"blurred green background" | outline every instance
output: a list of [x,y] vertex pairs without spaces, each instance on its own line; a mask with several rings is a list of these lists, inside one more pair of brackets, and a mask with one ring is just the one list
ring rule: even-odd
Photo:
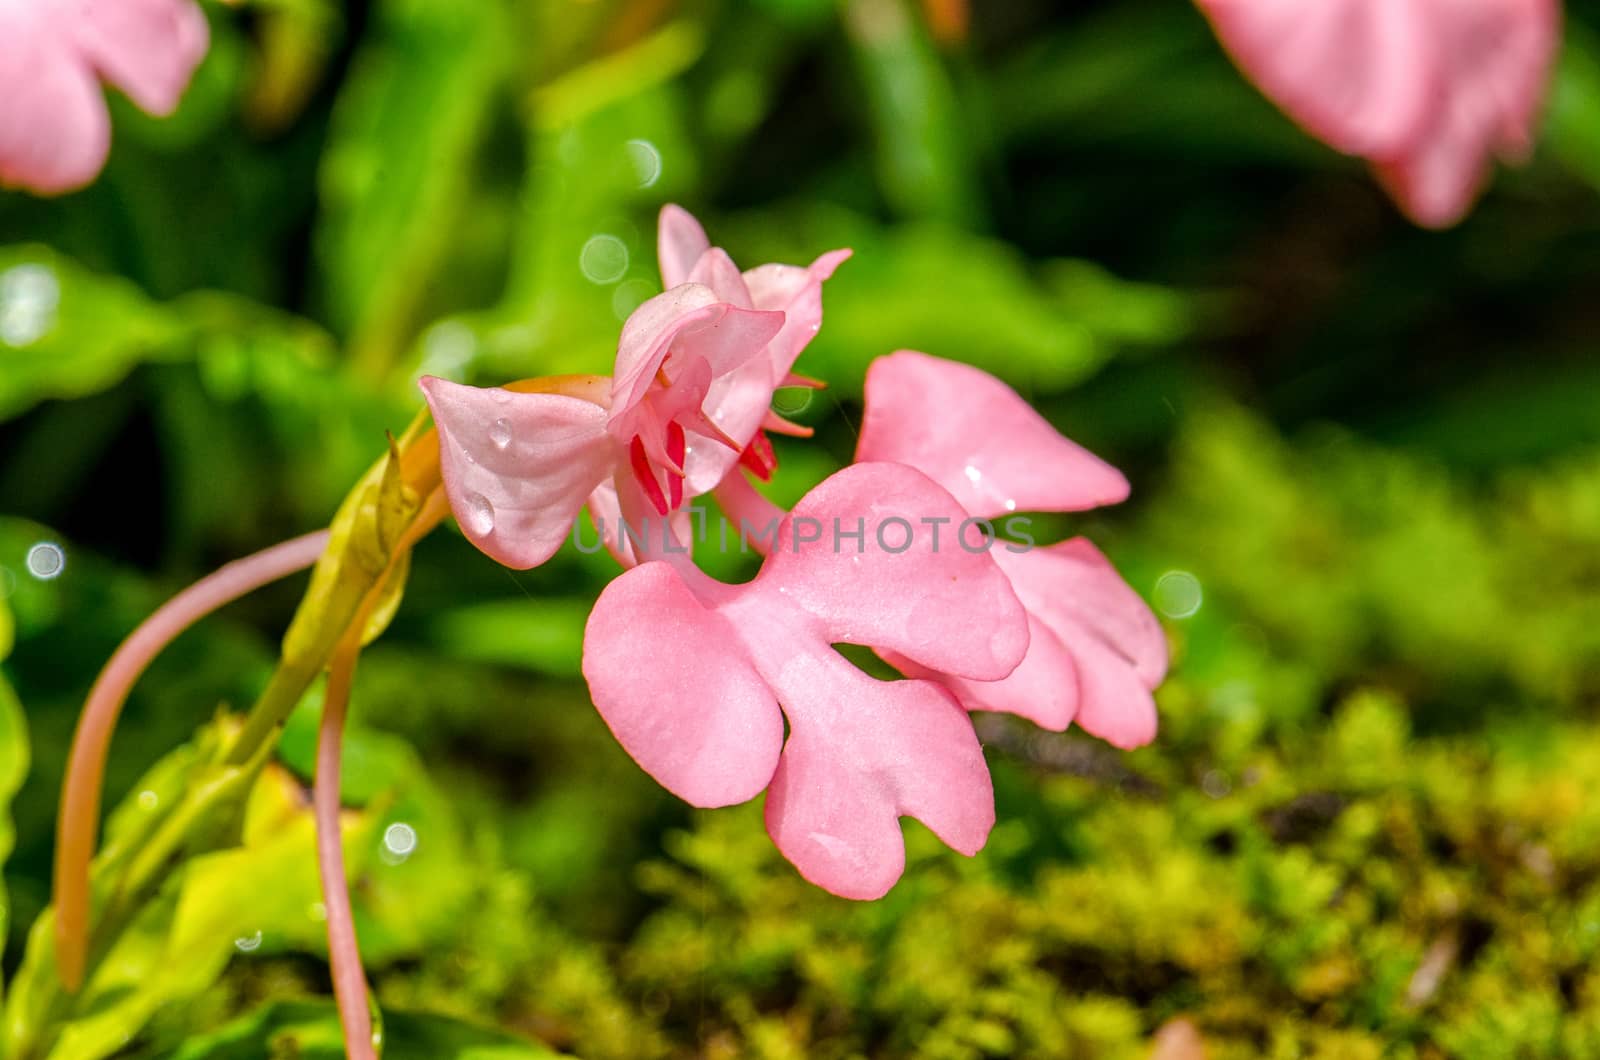
[[[1431,234],[1405,224],[1360,167],[1303,135],[1241,80],[1185,0],[985,0],[968,14],[956,0],[583,0],[264,0],[210,10],[214,45],[177,117],[156,122],[115,99],[116,148],[98,184],[58,201],[0,193],[0,801],[19,780],[0,922],[8,980],[48,894],[54,808],[72,724],[94,674],[122,636],[163,599],[219,563],[317,526],[420,404],[413,380],[424,371],[488,385],[535,374],[607,370],[622,317],[656,289],[654,214],[664,201],[686,204],[742,265],[856,248],[827,289],[825,326],[798,367],[831,387],[783,411],[819,429],[814,442],[779,441],[778,495],[790,501],[850,456],[866,363],[901,346],[975,363],[1006,379],[1136,484],[1130,504],[1052,523],[1054,534],[1089,533],[1165,616],[1175,654],[1156,744],[1134,753],[981,717],[1000,820],[983,854],[964,860],[909,822],[907,877],[880,903],[851,904],[803,884],[765,838],[758,806],[695,813],[664,793],[621,752],[588,702],[578,670],[582,622],[612,566],[569,550],[530,574],[499,569],[447,528],[422,543],[399,619],[362,659],[347,758],[361,936],[395,1057],[517,1057],[1145,1057],[1158,1028],[1186,1019],[1214,1057],[1600,1057],[1600,5],[1573,3],[1539,152],[1528,167],[1503,174],[1463,226]],[[113,1046],[76,1055],[183,1058],[336,1055],[303,796],[316,720],[313,702],[291,724],[261,819],[290,821],[271,842],[194,866],[170,886],[178,912],[108,1019]],[[226,704],[246,705],[265,679],[303,578],[230,607],[176,643],[135,690],[113,750],[109,796],[139,801],[147,769]],[[58,578],[32,577],[24,555],[41,540],[66,551]]]

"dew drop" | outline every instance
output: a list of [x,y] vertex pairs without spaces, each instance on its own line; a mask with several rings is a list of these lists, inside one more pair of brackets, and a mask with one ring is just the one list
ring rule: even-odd
[[495,524],[495,513],[492,503],[483,495],[469,491],[465,496],[463,510],[457,514],[465,524],[465,528],[474,535],[483,536],[492,532]]
[[489,429],[489,437],[493,445],[497,448],[503,450],[509,446],[512,439],[512,429],[509,420],[505,418],[499,418],[492,423]]
[[234,941],[235,948],[240,952],[247,953],[253,952],[261,946],[263,939],[263,933],[259,929],[250,935],[238,937]]

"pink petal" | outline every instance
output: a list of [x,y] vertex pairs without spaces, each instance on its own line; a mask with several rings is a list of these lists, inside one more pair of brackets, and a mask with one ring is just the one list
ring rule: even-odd
[[551,393],[522,393],[465,386],[428,376],[420,381],[439,433],[442,476],[453,513],[466,536],[486,554],[510,568],[526,569],[544,562],[561,547],[586,499],[611,472],[618,454],[606,431],[606,409],[580,398]]
[[1488,152],[1486,131],[1461,129],[1433,137],[1423,149],[1387,162],[1373,164],[1373,172],[1404,213],[1420,226],[1431,228],[1447,228],[1459,222],[1470,209],[1489,178],[1492,168]]
[[945,686],[966,710],[1011,713],[1049,730],[1059,732],[1067,729],[1077,714],[1079,699],[1078,667],[1071,652],[1051,628],[1034,614],[1028,617],[1029,645],[1025,658],[1008,677],[995,681],[980,681],[957,677],[921,666],[906,657],[890,652],[881,653],[883,659],[909,677],[933,680]]
[[1419,223],[1437,227],[1454,223],[1467,211],[1487,176],[1493,152],[1515,161],[1526,155],[1558,41],[1560,10],[1557,0],[1358,0],[1197,0],[1237,63],[1262,91],[1311,132],[1339,150],[1369,158],[1401,207]]
[[1430,0],[1195,0],[1233,59],[1261,91],[1316,137],[1346,153],[1368,155],[1394,152],[1413,139],[1426,121],[1443,76],[1439,25]]
[[701,358],[709,365],[711,378],[730,373],[759,355],[784,323],[782,313],[743,309],[718,300],[710,288],[697,284],[683,284],[653,298],[637,308],[624,325],[619,344],[613,387],[612,419],[623,419],[646,395],[668,358]]
[[1128,482],[1116,469],[1065,438],[1011,388],[977,368],[915,352],[903,351],[873,361],[866,380],[866,405],[856,457],[857,461],[892,461],[918,468],[952,493],[973,516],[992,517],[1015,511],[1077,511],[1120,502],[1128,496]]
[[1144,600],[1123,580],[1109,560],[1089,541],[1081,537],[1017,553],[1004,548],[995,550],[996,561],[1011,579],[1030,612],[1042,616],[1061,634],[1071,625],[1088,630],[1124,658],[1144,685],[1154,689],[1165,677],[1168,661],[1167,639],[1161,625]]
[[1052,731],[1063,731],[1075,719],[1084,730],[1123,748],[1137,747],[1155,738],[1158,717],[1151,692],[1166,675],[1167,642],[1157,619],[1093,544],[1080,538],[1017,554],[1001,548],[994,554],[1028,611],[1030,638],[1026,658],[1010,675],[998,681],[975,681],[940,673],[893,653],[879,653],[909,677],[934,680],[949,689],[965,709],[1013,713]]
[[913,815],[955,850],[971,856],[982,847],[994,822],[993,792],[982,750],[966,716],[946,694],[925,681],[879,682],[851,668],[821,664],[809,656],[797,656],[784,681],[796,691],[785,699],[792,731],[764,805],[767,828],[776,845],[806,879],[840,896],[873,900],[888,892],[904,869],[904,847],[898,817]]
[[702,227],[687,211],[673,204],[662,207],[658,222],[658,256],[664,288],[670,289],[688,281],[689,274],[698,259],[711,245]]
[[[645,557],[639,554],[636,544],[648,549],[659,546],[662,530],[661,519],[655,515],[630,475],[608,477],[589,496],[587,506],[598,537],[621,566],[630,568],[644,561]],[[682,507],[670,513],[665,522],[678,546],[692,551],[697,527],[695,511]],[[619,494],[623,489],[632,493],[626,516]],[[583,542],[585,548],[593,552],[593,539],[586,537]]]
[[671,342],[683,327],[698,320],[719,317],[722,311],[714,292],[704,285],[684,283],[672,287],[642,304],[629,316],[622,329],[613,372],[612,404],[614,412],[626,409],[638,403],[654,381],[656,373],[666,358]]
[[1461,220],[1490,176],[1492,155],[1497,151],[1511,161],[1519,160],[1527,153],[1558,33],[1559,9],[1548,0],[1473,0],[1442,24],[1451,74],[1449,91],[1437,101],[1434,118],[1424,132],[1402,150],[1375,159],[1375,172],[1403,210],[1418,223],[1430,227],[1445,227]]
[[586,628],[583,667],[595,705],[623,747],[659,783],[694,806],[711,807],[745,802],[766,788],[777,766],[783,739],[783,717],[768,685],[738,650],[738,635],[727,619],[700,604],[670,565],[649,562],[615,579],[599,597]]
[[745,272],[744,278],[755,308],[782,311],[786,317],[784,328],[773,341],[770,348],[773,387],[781,385],[803,350],[820,328],[822,317],[821,286],[852,253],[849,249],[840,249],[822,255],[807,268],[771,263]]
[[[754,308],[750,293],[737,267],[723,248],[711,247],[702,253],[689,274],[688,282],[702,284],[712,289],[720,300],[744,308]],[[764,306],[758,308],[773,309],[782,309],[775,306]]]
[[847,642],[901,653],[930,668],[979,679],[997,679],[1009,673],[1024,657],[1028,638],[1023,608],[976,527],[969,527],[964,548],[960,530],[967,517],[947,491],[921,473],[901,464],[855,464],[835,474],[802,499],[780,527],[778,544],[752,587],[770,597],[777,596],[811,616],[828,643]]
[[71,17],[71,29],[82,52],[106,80],[118,87],[145,111],[162,117],[173,112],[209,45],[209,26],[203,13],[192,0],[83,0]]
[[[823,255],[808,268],[774,264],[759,267],[742,274],[755,308],[784,312],[785,324],[768,345],[765,356],[715,380],[704,399],[706,415],[734,440],[747,446],[768,415],[774,391],[785,382],[796,359],[821,326],[821,285],[851,253],[846,249]],[[697,494],[709,492],[725,479],[738,457],[719,446],[701,446],[692,451],[685,470],[690,493]]]
[[1071,655],[1078,682],[1076,721],[1087,731],[1125,749],[1146,743],[1156,735],[1156,710],[1150,693],[1165,677],[1168,653],[1165,636],[1157,619],[1140,597],[1124,582],[1103,554],[1085,539],[1079,538],[1021,553],[998,549],[995,558],[1012,582],[1030,615],[1052,631],[1055,641]]
[[26,4],[0,3],[0,99],[4,100],[4,116],[0,120],[0,185],[23,187],[42,194],[57,194],[77,189],[91,182],[106,162],[110,141],[110,120],[98,83],[61,28],[43,10]]
[[1142,683],[1125,658],[1105,643],[1094,637],[1081,637],[1070,641],[1079,673],[1079,706],[1075,721],[1087,732],[1123,749],[1132,749],[1149,743],[1156,735],[1158,724],[1157,711],[1148,687]]

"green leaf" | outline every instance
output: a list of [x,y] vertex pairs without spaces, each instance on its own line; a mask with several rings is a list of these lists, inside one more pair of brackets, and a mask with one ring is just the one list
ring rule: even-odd
[[182,353],[178,347],[184,328],[168,310],[150,300],[129,281],[97,274],[42,246],[0,247],[0,352],[6,367],[0,374],[0,421],[17,415],[45,399],[82,397],[115,384],[140,360]]
[[[272,1003],[210,1035],[195,1038],[162,1060],[338,1060],[344,1056],[337,1013],[331,1001],[287,1001]],[[442,1016],[386,1012],[383,1049],[384,1060],[548,1060],[559,1055],[540,1045]]]

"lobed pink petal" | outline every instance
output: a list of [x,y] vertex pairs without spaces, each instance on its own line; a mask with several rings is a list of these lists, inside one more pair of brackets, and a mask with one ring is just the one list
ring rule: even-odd
[[[1125,583],[1102,553],[1085,539],[1079,538],[1021,553],[998,550],[995,559],[1010,578],[1030,616],[1051,630],[1054,642],[1070,654],[1077,683],[1075,720],[1087,731],[1125,749],[1146,743],[1156,735],[1156,712],[1151,692],[1165,676],[1168,658],[1166,638],[1160,624],[1143,600]],[[995,705],[991,696],[984,696],[989,706]]]
[[945,686],[966,710],[1011,713],[1048,730],[1059,732],[1067,729],[1077,714],[1079,699],[1078,668],[1072,653],[1052,628],[1031,612],[1028,616],[1029,644],[1025,659],[1007,676],[997,681],[981,681],[958,677],[922,666],[900,654],[881,651],[882,658],[908,677],[932,680]]
[[1125,749],[1140,746],[1154,738],[1158,718],[1151,691],[1161,683],[1167,668],[1167,643],[1158,620],[1098,549],[1080,537],[1052,546],[1016,553],[998,548],[994,558],[1010,579],[1028,613],[1030,639],[1026,657],[1008,677],[994,681],[971,680],[942,673],[892,652],[881,652],[886,661],[910,677],[936,681],[946,687],[965,709],[1012,713],[1053,731],[1064,731],[1075,719],[1084,730]]
[[78,189],[92,181],[104,165],[110,146],[110,119],[98,83],[61,26],[52,21],[48,8],[0,2],[0,100],[4,100],[4,116],[0,120],[0,185],[25,188],[41,194],[58,194]]
[[[953,497],[930,478],[904,464],[858,463],[838,472],[807,494],[780,527],[778,544],[751,589],[809,614],[826,641],[867,645],[903,654],[930,668],[979,679],[998,679],[1013,670],[1027,652],[1028,634],[1023,608],[976,527],[969,527],[963,547],[960,528],[967,517]],[[839,533],[861,531],[860,542]]]
[[994,823],[993,791],[982,749],[966,716],[949,696],[934,685],[919,681],[879,682],[863,674],[835,656],[831,662],[808,653],[798,655],[784,674],[784,702],[791,721],[791,734],[768,793],[765,809],[766,826],[776,845],[805,878],[839,896],[865,900],[884,896],[902,874],[905,856],[899,816],[914,816],[954,849],[969,856],[981,849]]
[[1060,632],[1070,623],[1091,631],[1129,663],[1142,683],[1153,689],[1165,678],[1168,662],[1168,645],[1162,626],[1143,599],[1128,585],[1101,551],[1088,540],[1081,537],[1017,553],[1003,548],[995,552],[996,561],[1011,579],[1031,613],[1040,615]]
[[203,13],[193,0],[83,0],[64,8],[63,17],[81,52],[106,81],[118,87],[144,111],[161,117],[170,114],[175,108],[209,46],[209,26]]
[[684,209],[673,204],[662,207],[658,221],[658,257],[664,288],[670,289],[688,281],[689,274],[700,257],[711,245],[701,225]]
[[1007,385],[977,368],[911,351],[901,351],[873,361],[866,379],[866,404],[856,456],[857,461],[895,461],[918,469],[949,491],[973,516],[992,517],[1015,511],[1079,511],[1125,500],[1129,492],[1128,482],[1116,469],[1064,437]]
[[1145,745],[1155,738],[1158,726],[1158,714],[1149,688],[1141,682],[1126,658],[1103,641],[1091,636],[1077,638],[1070,641],[1079,676],[1079,705],[1075,721],[1087,732],[1125,750]]
[[420,382],[438,430],[442,476],[451,508],[464,534],[492,559],[518,570],[540,565],[560,548],[589,495],[612,472],[618,453],[606,430],[607,410],[587,400],[556,393],[523,393],[466,386],[429,376]]
[[618,577],[602,592],[586,626],[583,667],[595,705],[622,746],[660,784],[694,806],[715,807],[748,801],[767,787],[777,766],[783,741],[783,720],[772,691],[739,649],[739,635],[726,618],[703,606],[668,563],[646,563]]

